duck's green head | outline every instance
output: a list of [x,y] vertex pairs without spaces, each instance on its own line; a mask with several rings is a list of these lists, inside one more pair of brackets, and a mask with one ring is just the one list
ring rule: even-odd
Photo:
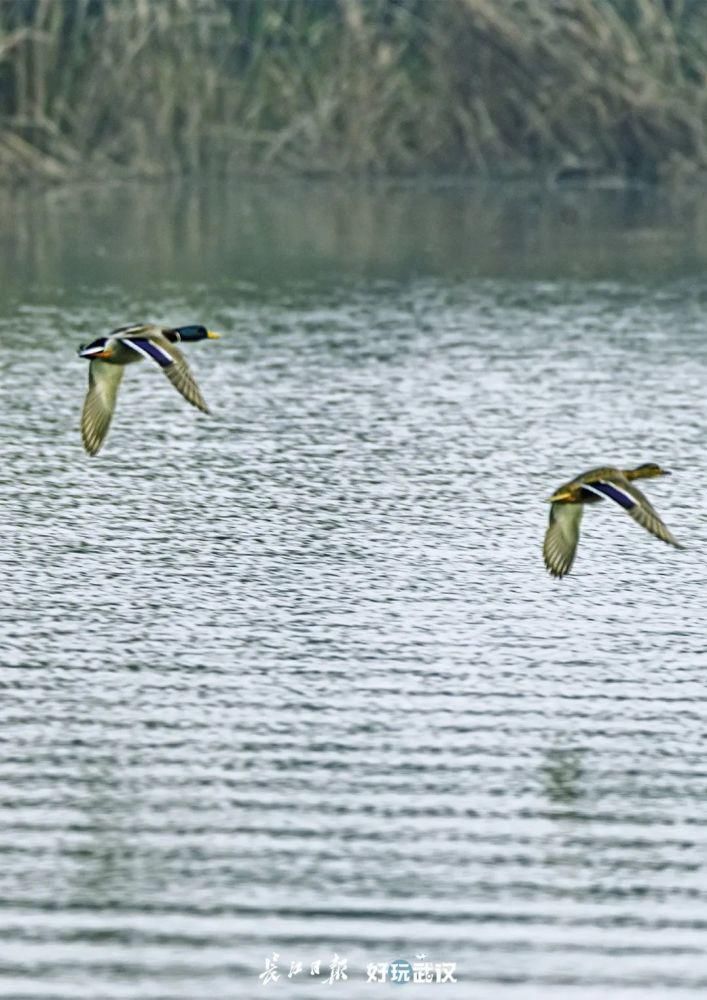
[[200,341],[204,339],[218,339],[221,334],[209,330],[201,325],[189,325],[175,328],[172,332],[177,333],[180,341],[189,342]]
[[644,463],[636,468],[628,471],[627,478],[631,479],[642,478],[650,478],[672,474],[669,471],[662,468],[655,463]]

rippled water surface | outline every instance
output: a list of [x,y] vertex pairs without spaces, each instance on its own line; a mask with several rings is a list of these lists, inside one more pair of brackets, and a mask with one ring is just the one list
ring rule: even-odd
[[[38,1000],[378,996],[396,987],[367,984],[367,965],[398,960],[456,963],[456,983],[407,985],[405,995],[468,998],[703,997],[707,988],[706,495],[707,441],[706,236],[698,202],[674,205],[651,193],[481,193],[463,189],[243,188],[195,191],[140,187],[25,195],[4,206],[0,304],[1,498],[0,591],[0,996]],[[77,422],[88,372],[75,347],[123,322],[205,322],[225,337],[184,348],[214,415],[206,417],[184,404],[158,370],[136,365],[127,373],[107,446],[95,460],[82,452]],[[551,489],[589,466],[652,460],[674,471],[645,489],[686,550],[661,545],[608,503],[587,513],[575,570],[561,582],[546,576],[540,552]],[[326,984],[334,954],[347,961],[347,979]],[[275,952],[281,979],[264,987],[259,977]]]

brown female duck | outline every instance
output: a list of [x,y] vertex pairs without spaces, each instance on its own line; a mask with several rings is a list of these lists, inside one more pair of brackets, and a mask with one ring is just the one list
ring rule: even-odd
[[581,519],[584,505],[598,502],[606,498],[611,499],[624,509],[636,522],[658,538],[678,548],[684,548],[673,536],[643,493],[632,483],[634,479],[655,477],[671,474],[654,463],[647,463],[629,471],[611,467],[603,467],[587,471],[559,488],[549,499],[551,505],[549,523],[544,541],[543,554],[546,567],[553,576],[561,577],[568,573],[573,563],[579,539]]

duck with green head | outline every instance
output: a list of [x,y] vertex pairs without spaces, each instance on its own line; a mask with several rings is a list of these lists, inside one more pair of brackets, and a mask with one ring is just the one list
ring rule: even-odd
[[157,364],[187,401],[205,413],[209,411],[183,354],[175,345],[181,342],[191,342],[218,338],[220,335],[200,325],[190,325],[170,328],[149,324],[137,324],[117,328],[107,335],[79,348],[78,355],[89,360],[89,386],[82,411],[81,430],[85,451],[94,456],[100,449],[106,437],[114,410],[118,391],[125,366],[145,358]]
[[553,576],[561,577],[568,573],[574,560],[579,539],[581,521],[584,505],[599,502],[604,499],[611,499],[621,507],[639,524],[658,538],[678,548],[684,547],[676,540],[645,496],[633,483],[635,479],[671,475],[668,471],[653,463],[645,463],[634,469],[624,470],[612,467],[602,467],[590,470],[559,487],[549,499],[551,505],[549,522],[544,541],[543,554],[546,567]]

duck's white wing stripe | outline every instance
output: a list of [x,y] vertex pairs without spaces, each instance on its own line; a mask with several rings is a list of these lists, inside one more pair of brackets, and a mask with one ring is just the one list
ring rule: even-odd
[[149,359],[151,357],[146,350],[137,342],[128,338],[120,338],[122,343],[126,346],[130,347],[135,351],[140,354],[144,357]]
[[144,357],[156,361],[163,369],[174,363],[174,358],[163,348],[150,339],[143,339],[129,338],[119,338],[122,344],[130,347]]
[[582,488],[602,497],[606,497],[615,501],[626,510],[630,510],[636,506],[636,500],[630,493],[613,483],[609,483],[604,481],[596,481],[591,484],[583,483]]
[[106,342],[104,339],[102,342],[84,347],[80,348],[78,353],[80,357],[87,357],[89,358],[96,354],[100,353],[106,349]]

